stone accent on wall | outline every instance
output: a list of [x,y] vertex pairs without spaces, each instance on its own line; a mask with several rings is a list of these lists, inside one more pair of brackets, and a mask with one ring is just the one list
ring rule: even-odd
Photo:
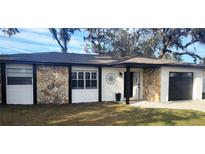
[[160,87],[161,89],[160,84],[160,68],[145,68],[143,72],[143,97],[145,100],[152,101],[160,101]]
[[38,67],[37,65],[37,98],[38,104],[61,104],[68,103],[68,79],[68,67],[54,66],[39,65]]

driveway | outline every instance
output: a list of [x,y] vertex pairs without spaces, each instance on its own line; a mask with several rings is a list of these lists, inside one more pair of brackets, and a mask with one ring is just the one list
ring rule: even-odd
[[172,101],[164,103],[154,102],[144,101],[134,102],[129,105],[133,106],[147,108],[160,108],[177,109],[188,109],[201,111],[205,112],[205,100],[201,100],[203,101]]

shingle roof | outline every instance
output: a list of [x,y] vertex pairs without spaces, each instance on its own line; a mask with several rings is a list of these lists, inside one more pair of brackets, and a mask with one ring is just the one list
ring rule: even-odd
[[131,64],[158,65],[166,65],[185,66],[195,66],[204,67],[204,65],[198,65],[190,63],[187,63],[170,60],[165,59],[147,58],[142,57],[128,58],[130,57],[118,58],[109,56],[105,56],[90,54],[83,54],[69,53],[49,52],[45,52],[41,53],[37,53],[21,54],[1,55],[0,58],[0,62],[2,61],[17,62],[23,62],[44,63],[50,63],[71,64],[76,64],[97,65],[118,65]]
[[50,63],[59,63],[80,64],[107,64],[105,65],[113,64],[122,60],[124,60],[124,58],[116,58],[108,56],[103,56],[91,54],[84,54],[68,53],[50,52],[45,52],[43,53],[36,53],[22,54],[18,54],[4,55],[0,56],[0,61],[4,60],[7,61],[20,61],[31,62]]
[[133,58],[123,61],[123,63],[129,64],[133,63],[132,64],[136,63],[137,64],[144,64],[142,63],[147,64],[184,64],[184,62],[175,61],[167,59],[163,59],[151,58],[140,57],[136,57],[134,58]]

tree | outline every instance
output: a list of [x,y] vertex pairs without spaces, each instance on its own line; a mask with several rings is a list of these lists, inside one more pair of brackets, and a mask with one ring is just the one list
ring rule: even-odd
[[107,55],[112,55],[121,57],[128,56],[139,56],[154,57],[154,50],[151,50],[151,42],[146,40],[147,29],[140,29],[142,30],[136,29],[132,29],[126,28],[128,29],[116,28],[89,28],[91,29],[87,29],[88,33],[88,36],[84,39],[92,43],[92,50],[94,53],[98,53],[102,55],[109,54]]
[[13,35],[16,35],[14,34],[19,33],[19,30],[16,28],[0,28],[0,29],[2,32],[10,37]]
[[115,34],[118,29],[114,28],[88,28],[84,30],[88,33],[88,35],[84,37],[84,41],[87,41],[91,43],[92,44],[91,48],[92,52],[97,53],[103,55],[104,55],[111,51],[113,47],[112,46],[113,39],[115,38]]
[[115,40],[113,43],[113,53],[116,54],[117,54],[122,57],[127,56],[135,57],[136,56],[151,57],[155,57],[155,51],[153,47],[154,45],[152,39],[148,39],[149,37],[149,33],[148,29],[138,29],[132,28],[134,29],[130,29],[126,28],[128,29],[118,29],[120,30],[116,33]]
[[75,31],[80,31],[80,29],[78,28],[58,28],[60,29],[54,28],[49,28],[50,31],[53,37],[57,42],[61,48],[62,52],[67,53],[68,48],[67,47],[67,46],[71,39],[71,36],[74,35]]
[[186,55],[190,56],[193,58],[194,62],[200,61],[202,59],[201,58],[196,52],[191,50],[192,49],[188,48],[196,43],[199,43],[203,45],[205,44],[205,29],[195,28],[156,28],[152,29],[149,29],[150,35],[152,37],[149,37],[155,41],[155,51],[156,49],[159,53],[159,58],[166,58],[172,56],[173,56],[177,59],[182,57],[180,56]]
[[192,57],[195,62],[200,61],[201,57],[194,51],[189,48],[195,44],[195,43],[199,43],[205,46],[205,29],[195,28],[155,28],[125,29],[106,29],[100,28],[98,29],[88,29],[89,34],[88,39],[93,45],[93,52],[101,54],[109,54],[121,56],[139,56],[150,57],[167,58],[171,58],[175,59],[180,60],[183,55],[187,55]]

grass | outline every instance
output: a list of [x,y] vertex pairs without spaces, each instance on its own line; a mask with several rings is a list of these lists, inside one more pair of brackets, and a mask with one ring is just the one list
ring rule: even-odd
[[140,126],[149,125],[153,126],[164,125],[205,125],[205,114],[204,112],[189,110],[162,109],[149,109],[134,107],[122,104],[112,103],[88,103],[90,104],[54,105],[38,105],[32,106],[14,105],[10,105],[0,106],[0,125],[24,126],[27,125],[75,125],[79,126],[87,125],[91,126],[95,125],[99,126],[115,125],[125,125],[129,126],[142,125]]

